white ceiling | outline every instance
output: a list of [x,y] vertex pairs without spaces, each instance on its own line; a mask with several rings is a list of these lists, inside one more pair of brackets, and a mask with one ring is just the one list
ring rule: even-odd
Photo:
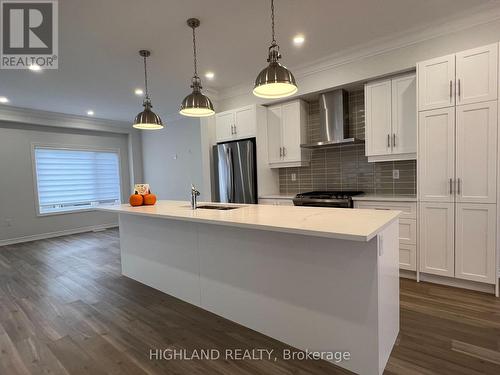
[[[181,101],[189,91],[189,84],[192,74],[192,55],[191,32],[184,22],[190,17],[199,17],[202,22],[197,34],[199,66],[201,74],[210,69],[217,75],[211,83],[202,76],[204,86],[219,90],[243,83],[251,83],[266,63],[266,55],[270,37],[269,0],[59,0],[60,28],[59,70],[41,72],[0,70],[0,96],[7,96],[13,106],[84,115],[88,109],[94,109],[96,117],[130,122],[141,109],[141,99],[134,95],[134,88],[143,86],[142,61],[137,52],[141,48],[151,49],[150,70],[150,89],[155,112],[165,118],[175,116]],[[406,30],[435,23],[492,2],[491,0],[275,0],[277,37],[283,56],[283,64],[293,68],[374,39],[393,36]],[[306,37],[306,44],[301,48],[293,47],[292,36],[302,32]]]

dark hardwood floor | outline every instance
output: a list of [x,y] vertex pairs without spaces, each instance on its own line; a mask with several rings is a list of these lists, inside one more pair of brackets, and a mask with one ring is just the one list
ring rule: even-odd
[[[0,375],[29,374],[276,374],[344,374],[348,373],[324,361],[269,361],[149,360],[150,349],[185,348],[189,354],[194,349],[270,348],[280,352],[286,345],[121,276],[118,233],[115,229],[102,232],[82,234],[16,245],[0,247]],[[451,374],[455,375],[500,374],[500,300],[491,295],[424,283],[401,280],[401,332],[386,369],[386,374]]]

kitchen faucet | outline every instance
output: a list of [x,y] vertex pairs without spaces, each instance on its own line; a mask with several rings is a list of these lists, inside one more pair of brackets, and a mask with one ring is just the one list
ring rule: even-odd
[[192,183],[191,188],[191,207],[194,211],[197,207],[197,198],[200,194],[200,192],[196,189],[194,185]]

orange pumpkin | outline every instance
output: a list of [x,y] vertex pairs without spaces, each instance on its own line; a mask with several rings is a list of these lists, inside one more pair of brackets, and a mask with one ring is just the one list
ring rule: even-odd
[[143,205],[144,201],[144,199],[142,195],[138,194],[134,194],[130,196],[129,201],[130,205],[133,206],[139,206]]
[[150,193],[145,195],[144,196],[144,204],[147,205],[154,205],[156,203],[157,199],[155,195],[155,194]]

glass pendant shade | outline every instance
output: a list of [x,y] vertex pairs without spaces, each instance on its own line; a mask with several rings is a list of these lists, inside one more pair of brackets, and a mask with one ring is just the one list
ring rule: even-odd
[[193,44],[194,70],[194,75],[192,79],[192,93],[185,97],[181,104],[179,114],[189,117],[207,117],[215,114],[213,103],[208,97],[201,92],[202,87],[201,84],[201,80],[198,76],[197,69],[197,60],[196,41],[195,30],[200,24],[200,20],[193,18],[187,20],[187,25],[192,28]]
[[151,106],[147,101],[144,105],[145,109],[136,116],[133,124],[133,128],[145,130],[154,130],[161,129],[165,126],[163,126],[161,118],[152,111],[151,110]]

